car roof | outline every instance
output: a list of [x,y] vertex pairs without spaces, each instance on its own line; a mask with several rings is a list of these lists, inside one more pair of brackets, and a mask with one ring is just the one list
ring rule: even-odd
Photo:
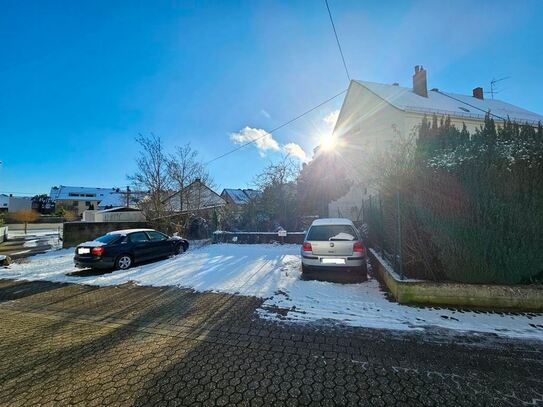
[[129,229],[113,231],[106,234],[116,234],[125,235],[136,232],[143,232],[156,231],[153,229],[149,229],[142,228],[138,229]]
[[354,226],[353,222],[351,220],[344,218],[322,218],[320,219],[316,219],[316,220],[312,222],[311,226],[328,225],[349,225]]

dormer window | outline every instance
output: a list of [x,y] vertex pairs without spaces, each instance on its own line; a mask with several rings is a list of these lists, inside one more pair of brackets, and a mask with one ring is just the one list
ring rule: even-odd
[[460,107],[458,108],[465,112],[468,112],[469,114],[470,110],[469,109],[462,107]]

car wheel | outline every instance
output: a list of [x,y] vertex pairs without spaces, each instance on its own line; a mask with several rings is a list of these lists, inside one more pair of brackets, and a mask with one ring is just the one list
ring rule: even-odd
[[178,245],[180,246],[175,246],[174,249],[173,254],[176,255],[180,254],[183,249],[184,252],[182,245]]
[[357,273],[359,281],[364,282],[362,281],[367,281],[367,265],[365,264],[357,268]]
[[132,258],[131,256],[127,254],[123,254],[117,258],[115,265],[117,270],[125,270],[131,267],[132,263]]

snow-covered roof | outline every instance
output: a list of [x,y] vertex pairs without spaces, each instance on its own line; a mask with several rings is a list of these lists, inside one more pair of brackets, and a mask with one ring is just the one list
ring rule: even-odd
[[108,194],[100,201],[99,206],[102,207],[120,207],[125,205],[126,203],[126,199],[124,195],[120,193],[111,193],[109,194]]
[[96,188],[88,187],[62,186],[52,187],[50,193],[50,197],[52,201],[60,200],[89,201],[100,201],[109,195],[116,192],[116,189],[112,188]]
[[384,84],[357,80],[356,83],[366,88],[379,97],[397,108],[406,111],[432,114],[434,113],[466,118],[483,119],[486,113],[490,112],[494,119],[509,119],[523,123],[536,124],[540,121],[543,122],[543,115],[538,114],[496,99],[479,99],[472,96],[456,94],[437,90],[428,90],[428,97],[418,96],[412,89],[395,85]]
[[99,213],[121,212],[139,212],[140,210],[136,208],[126,207],[123,206],[119,207],[115,207],[107,209],[96,211]]
[[239,205],[247,204],[249,200],[257,198],[261,195],[261,191],[250,189],[224,189],[221,194],[221,196],[227,196],[231,199],[234,204]]
[[312,226],[327,225],[349,225],[354,226],[351,220],[344,218],[320,218],[322,219],[317,219],[313,221]]

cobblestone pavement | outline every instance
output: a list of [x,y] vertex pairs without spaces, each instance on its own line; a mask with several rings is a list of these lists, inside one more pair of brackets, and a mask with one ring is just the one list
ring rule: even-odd
[[500,340],[483,336],[461,336],[435,331],[415,334],[324,325],[302,325],[280,324],[259,320],[254,311],[262,301],[256,298],[212,293],[196,293],[186,289],[122,286],[102,288],[78,285],[0,280],[0,405],[82,405],[86,406],[111,405],[195,405],[494,405],[543,405],[543,344],[536,342]]

